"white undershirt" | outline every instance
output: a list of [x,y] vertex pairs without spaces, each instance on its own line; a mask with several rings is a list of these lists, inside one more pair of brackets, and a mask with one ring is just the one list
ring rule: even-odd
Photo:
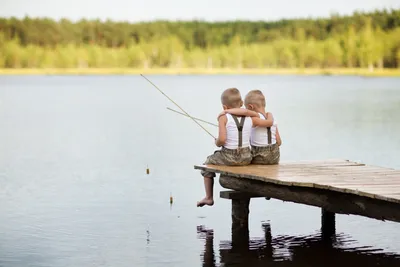
[[[227,134],[226,141],[224,145],[224,147],[230,149],[234,149],[238,148],[239,139],[237,126],[231,114],[226,114],[227,120],[226,128],[227,130]],[[250,138],[252,127],[252,119],[249,117],[245,117],[245,119],[242,132],[242,147],[249,147],[250,145]],[[238,117],[238,121],[240,122],[241,118],[242,117]]]
[[[267,127],[260,127],[258,126],[251,129],[251,145],[259,147],[266,146],[268,145],[268,132]],[[275,144],[276,142],[276,133],[277,123],[275,119],[274,120],[273,124],[271,127],[271,144]],[[259,112],[260,119],[265,120],[264,116],[260,113]]]

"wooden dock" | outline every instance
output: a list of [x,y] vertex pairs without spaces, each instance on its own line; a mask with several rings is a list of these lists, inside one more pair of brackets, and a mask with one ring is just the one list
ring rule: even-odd
[[400,222],[400,170],[367,165],[347,160],[326,160],[318,161],[283,162],[277,165],[220,166],[212,165],[196,165],[195,169],[211,171],[220,174],[219,181],[222,187],[233,190],[220,192],[220,198],[232,199],[232,219],[243,225],[247,223],[248,205],[251,198],[260,197],[273,198],[296,203],[314,206],[322,208],[322,227],[327,229],[334,228],[335,213],[342,214],[353,214],[381,220]]

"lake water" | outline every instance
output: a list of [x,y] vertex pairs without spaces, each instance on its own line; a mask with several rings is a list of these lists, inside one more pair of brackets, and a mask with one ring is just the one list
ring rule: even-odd
[[[331,244],[322,243],[320,236],[320,209],[276,200],[253,199],[250,208],[250,245],[234,250],[231,245],[230,201],[217,198],[214,207],[197,208],[196,203],[205,193],[199,171],[193,169],[215,150],[213,139],[191,120],[166,109],[176,107],[140,76],[0,76],[0,267],[35,266],[83,266],[247,266],[335,266],[351,264],[355,266],[400,266],[400,224],[375,220],[357,216],[336,215],[336,240]],[[273,113],[278,123],[282,139],[281,161],[341,158],[400,170],[400,79],[326,76],[222,76],[148,75],[150,79],[192,115],[215,123],[220,109],[220,93],[228,87],[239,87],[243,96],[251,89],[262,89],[267,98],[267,109]],[[204,125],[213,133],[217,134],[216,127]],[[216,180],[215,195],[222,189]],[[174,200],[173,204],[168,203],[171,194]]]

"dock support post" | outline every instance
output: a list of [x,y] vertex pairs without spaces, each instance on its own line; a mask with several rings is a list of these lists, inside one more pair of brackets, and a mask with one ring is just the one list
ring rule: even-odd
[[242,199],[232,199],[232,230],[231,228],[232,234],[232,246],[236,247],[248,246],[249,238],[248,219],[250,198],[244,198]]
[[325,239],[331,239],[335,234],[335,213],[329,211],[323,208],[322,207],[321,220],[321,226],[322,238]]

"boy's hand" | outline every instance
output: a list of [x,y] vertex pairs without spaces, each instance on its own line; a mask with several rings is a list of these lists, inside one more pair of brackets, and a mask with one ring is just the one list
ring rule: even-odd
[[215,138],[215,145],[218,147],[222,146],[221,145],[217,138]]

